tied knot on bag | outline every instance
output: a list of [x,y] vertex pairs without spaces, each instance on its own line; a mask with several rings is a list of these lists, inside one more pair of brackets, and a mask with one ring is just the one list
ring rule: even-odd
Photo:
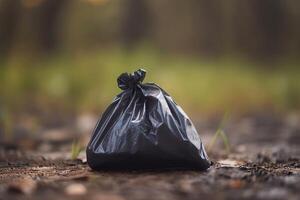
[[131,74],[126,73],[122,73],[117,79],[118,87],[123,90],[130,89],[134,88],[137,84],[139,84],[144,80],[146,73],[146,71],[142,69],[140,69]]

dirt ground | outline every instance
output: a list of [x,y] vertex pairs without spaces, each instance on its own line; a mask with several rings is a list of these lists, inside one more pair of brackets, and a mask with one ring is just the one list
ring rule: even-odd
[[[94,200],[155,199],[253,199],[299,199],[300,193],[300,115],[295,115],[278,116],[270,114],[266,115],[247,116],[229,120],[224,129],[229,138],[231,145],[231,151],[228,155],[221,143],[216,143],[212,151],[207,153],[214,164],[208,171],[175,170],[149,171],[93,171],[87,166],[84,152],[82,152],[77,160],[70,160],[70,153],[67,149],[70,145],[70,138],[66,132],[73,132],[67,128],[56,129],[43,138],[29,142],[22,138],[22,148],[17,145],[19,140],[9,144],[2,142],[0,150],[0,199],[45,199],[90,199]],[[218,126],[219,120],[193,119],[206,147]],[[52,135],[65,134],[59,139]],[[87,139],[90,133],[85,133]]]

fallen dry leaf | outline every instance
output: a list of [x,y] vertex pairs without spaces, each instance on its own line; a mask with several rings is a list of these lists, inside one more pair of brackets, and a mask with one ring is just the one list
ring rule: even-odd
[[244,164],[246,164],[242,161],[233,160],[229,159],[224,159],[226,160],[220,160],[216,163],[220,164],[221,167],[234,167],[232,168],[236,167],[239,167]]

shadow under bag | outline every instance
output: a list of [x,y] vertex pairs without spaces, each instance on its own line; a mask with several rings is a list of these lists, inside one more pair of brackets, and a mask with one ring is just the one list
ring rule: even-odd
[[86,150],[88,164],[93,170],[112,169],[162,169],[171,168],[204,170],[210,167],[211,163],[208,158],[203,145],[195,128],[191,121],[182,109],[173,100],[165,91],[155,84],[151,83],[141,84],[147,72],[141,69],[131,74],[125,73],[121,74],[118,79],[118,85],[123,91],[116,97],[103,114],[101,118],[98,122]]

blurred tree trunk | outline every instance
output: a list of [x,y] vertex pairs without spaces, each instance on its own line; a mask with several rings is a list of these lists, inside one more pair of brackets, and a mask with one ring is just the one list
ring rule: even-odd
[[[72,23],[84,30],[72,43],[72,47],[82,47],[79,41],[95,43],[97,39],[107,45],[120,45],[119,38],[122,45],[130,49],[143,41],[149,41],[159,49],[177,53],[194,54],[209,57],[221,56],[227,53],[248,57],[252,59],[272,60],[293,54],[297,56],[300,51],[300,28],[299,24],[300,16],[300,1],[288,0],[232,0],[228,1],[218,0],[189,0],[188,2],[177,0],[121,0],[111,4],[110,7],[103,7],[108,13],[99,10],[93,3],[93,8],[87,6],[82,8],[80,6],[85,4],[83,0],[76,3],[80,4],[79,8],[72,8],[71,12],[77,13],[91,19],[91,23],[84,20],[71,19]],[[62,20],[66,21],[64,15],[68,7],[76,1],[64,0],[0,0],[0,56],[3,56],[13,48],[26,53],[43,53],[47,54],[60,50],[62,32]],[[91,9],[95,14],[90,13],[84,9]],[[75,28],[70,31],[73,36],[73,30],[79,30]],[[122,11],[118,12],[120,4]],[[103,20],[103,26],[98,24]]]
[[38,50],[39,50],[46,53],[52,52],[58,48],[59,46],[59,33],[60,35],[59,21],[63,11],[67,4],[68,0],[45,0],[37,9],[36,15],[37,23],[35,24],[36,28],[36,42],[38,46]]
[[251,57],[258,59],[270,59],[276,58],[279,54],[283,53],[284,33],[287,27],[286,26],[285,10],[281,0],[251,0],[247,1],[237,1],[238,6],[237,7],[235,19],[236,19],[236,30],[235,32],[237,40],[236,41],[236,51],[241,50],[245,54]]
[[256,21],[258,25],[258,29],[262,37],[262,42],[260,48],[260,54],[264,57],[273,59],[273,58],[278,56],[283,53],[283,47],[284,37],[283,39],[284,31],[287,29],[286,24],[286,16],[284,8],[281,0],[263,0],[265,1],[256,0],[257,5],[256,7],[257,13],[257,17]]
[[36,53],[49,53],[58,49],[59,45],[59,38],[60,30],[59,25],[60,15],[67,4],[68,0],[47,0],[37,1],[36,4],[29,4],[19,0],[1,0],[0,5],[0,53],[4,58],[16,42],[16,48],[27,53],[33,51]]
[[220,55],[223,49],[222,34],[224,34],[224,30],[222,30],[222,13],[221,2],[217,1],[207,0],[197,0],[193,11],[197,14],[197,21],[194,25],[196,30],[198,34],[198,38],[195,40],[198,44],[198,50],[202,55],[209,56],[216,56]]
[[299,24],[300,20],[300,1],[290,0],[284,0],[284,5],[286,9],[287,10],[286,15],[287,20],[286,21],[288,29],[286,30],[285,35],[285,43],[286,47],[290,54],[290,55],[294,56],[298,58],[300,54],[300,28]]
[[222,53],[223,38],[221,37],[222,33],[222,13],[220,1],[202,0],[191,0],[187,2],[178,0],[173,0],[171,5],[169,0],[151,0],[150,6],[151,5],[153,24],[154,42],[162,49],[166,49],[166,50],[180,53],[195,54],[206,56],[216,56]]
[[0,2],[0,55],[4,57],[8,54],[11,49],[12,48],[17,29],[18,24],[21,12],[21,6],[20,1],[16,0],[3,0],[1,1]]
[[145,0],[124,0],[123,4],[124,6],[123,15],[121,23],[121,39],[126,48],[131,48],[135,46],[138,42],[141,42],[141,40],[146,38],[149,30],[149,18],[148,7],[146,4]]

